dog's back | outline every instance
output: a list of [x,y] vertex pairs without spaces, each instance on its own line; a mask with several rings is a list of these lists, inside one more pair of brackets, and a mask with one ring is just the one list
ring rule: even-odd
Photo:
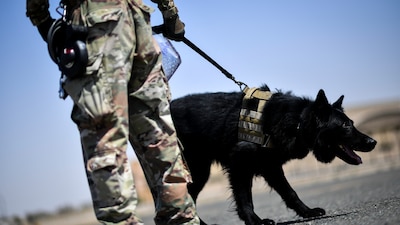
[[176,128],[178,136],[185,148],[190,148],[190,153],[188,150],[187,155],[194,153],[200,154],[213,160],[221,154],[223,155],[227,153],[226,151],[233,147],[237,141],[237,123],[243,96],[241,92],[234,92],[230,93],[210,93],[189,95],[171,102],[171,112]]

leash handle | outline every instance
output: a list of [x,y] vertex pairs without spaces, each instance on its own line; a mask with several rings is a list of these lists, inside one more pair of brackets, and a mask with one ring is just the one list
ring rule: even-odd
[[[237,81],[234,76],[225,69],[214,60],[208,55],[193,43],[188,39],[185,37],[184,36],[182,42],[186,44],[189,47],[196,52],[213,65],[223,73],[226,77],[230,79],[237,84],[242,91],[244,91],[244,90],[247,86],[246,84],[240,81]],[[152,28],[153,32],[158,33],[162,33],[163,27],[163,25],[159,25],[157,26],[153,26]]]

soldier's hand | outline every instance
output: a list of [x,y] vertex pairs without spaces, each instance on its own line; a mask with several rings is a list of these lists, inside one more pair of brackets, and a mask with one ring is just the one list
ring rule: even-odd
[[174,7],[167,10],[163,11],[162,12],[164,21],[163,28],[163,32],[164,36],[172,40],[178,41],[182,41],[184,37],[185,31],[185,26],[183,22],[179,19],[178,12],[176,7]]
[[185,31],[185,27],[184,23],[180,20],[178,14],[175,15],[168,18],[164,18],[164,35],[168,38],[172,40],[178,41],[182,41],[184,37]]
[[27,0],[26,3],[26,16],[29,17],[33,25],[37,26],[49,19],[50,15],[49,10],[49,4],[48,0]]

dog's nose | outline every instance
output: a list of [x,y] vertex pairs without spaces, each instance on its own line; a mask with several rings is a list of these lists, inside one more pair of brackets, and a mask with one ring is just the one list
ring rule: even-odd
[[376,146],[377,142],[377,141],[371,138],[370,137],[367,141],[368,145],[372,147],[370,148],[372,149]]

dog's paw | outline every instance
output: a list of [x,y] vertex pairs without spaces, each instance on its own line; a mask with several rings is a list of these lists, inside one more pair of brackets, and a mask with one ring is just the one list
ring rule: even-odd
[[275,222],[272,220],[268,219],[264,219],[261,221],[261,225],[275,225]]
[[305,218],[316,217],[322,216],[326,213],[324,209],[320,208],[312,208],[314,209],[310,209],[303,213],[301,216]]

